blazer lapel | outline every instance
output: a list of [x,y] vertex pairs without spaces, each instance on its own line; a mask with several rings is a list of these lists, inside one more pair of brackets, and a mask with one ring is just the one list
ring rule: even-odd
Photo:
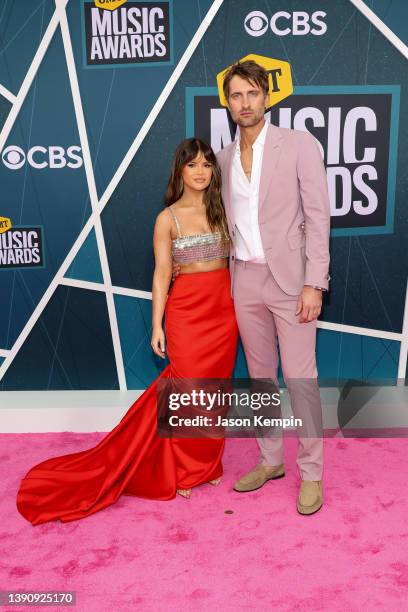
[[272,124],[268,128],[265,141],[262,162],[260,182],[259,193],[259,209],[266,199],[273,173],[273,171],[276,167],[278,163],[283,139],[280,129]]

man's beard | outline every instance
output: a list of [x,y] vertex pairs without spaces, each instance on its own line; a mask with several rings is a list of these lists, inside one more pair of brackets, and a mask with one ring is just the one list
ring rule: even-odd
[[262,121],[264,117],[264,113],[261,114],[253,115],[252,117],[244,118],[246,117],[241,117],[238,115],[237,119],[235,121],[239,127],[251,127],[255,126]]

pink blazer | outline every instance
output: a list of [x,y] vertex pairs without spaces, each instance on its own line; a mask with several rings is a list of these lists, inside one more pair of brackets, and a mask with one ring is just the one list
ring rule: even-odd
[[[299,295],[304,285],[317,286],[328,289],[330,210],[326,174],[320,151],[314,138],[310,133],[290,129],[280,128],[271,124],[268,128],[264,148],[260,184],[258,217],[262,244],[269,267],[276,281],[284,292],[289,295]],[[231,240],[230,263],[231,282],[233,288],[234,266],[235,262],[234,241],[236,229],[231,198],[232,159],[235,148],[235,142],[216,154],[222,173],[222,192]]]

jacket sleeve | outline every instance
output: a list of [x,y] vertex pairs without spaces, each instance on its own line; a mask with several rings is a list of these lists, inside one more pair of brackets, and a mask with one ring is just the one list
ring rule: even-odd
[[321,287],[327,290],[330,277],[328,272],[330,259],[329,254],[330,208],[326,173],[322,157],[315,138],[309,132],[299,132],[297,170],[302,207],[305,221],[305,229],[306,245],[305,252],[306,256],[305,279],[304,284]]

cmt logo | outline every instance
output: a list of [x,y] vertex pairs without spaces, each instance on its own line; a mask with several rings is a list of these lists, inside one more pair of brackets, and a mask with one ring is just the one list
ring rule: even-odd
[[[293,87],[290,64],[281,60],[255,54],[250,54],[238,60],[241,62],[248,60],[253,60],[263,67],[268,72],[269,95],[268,108],[276,104],[292,94]],[[225,75],[232,66],[229,66],[217,74],[216,78],[218,87],[218,91],[221,104],[226,107],[228,104],[223,91],[223,84]]]
[[12,228],[12,223],[10,218],[2,217],[0,215],[0,234],[1,234],[7,231]]
[[66,167],[73,169],[79,169],[83,164],[83,159],[79,154],[82,149],[78,146],[71,146],[66,150],[60,146],[50,146],[46,147],[40,146],[32,146],[26,154],[23,149],[15,145],[10,145],[3,150],[2,157],[3,164],[8,168],[12,170],[17,170],[22,168],[26,162],[32,167],[36,169],[43,169],[47,168],[54,169],[58,169]]
[[110,10],[112,11],[115,10],[125,3],[128,0],[95,0],[95,6],[99,8]]
[[323,20],[326,16],[326,12],[322,11],[316,11],[311,14],[304,11],[295,11],[292,13],[285,11],[279,11],[272,15],[270,19],[261,11],[251,11],[245,18],[244,23],[244,27],[247,33],[255,38],[264,35],[270,27],[272,33],[278,36],[285,36],[291,34],[295,36],[311,34],[314,35],[322,35],[326,33],[327,29],[327,25]]

